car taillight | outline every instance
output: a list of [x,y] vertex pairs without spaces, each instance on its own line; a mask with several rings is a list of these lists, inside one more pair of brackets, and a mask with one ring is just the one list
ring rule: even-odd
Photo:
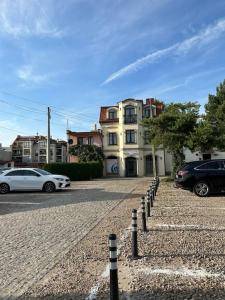
[[182,171],[182,170],[178,172],[178,174],[179,176],[183,176],[189,173],[188,171]]

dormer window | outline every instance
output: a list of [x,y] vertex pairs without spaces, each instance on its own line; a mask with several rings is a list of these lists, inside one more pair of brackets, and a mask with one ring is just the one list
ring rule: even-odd
[[117,111],[114,109],[110,109],[108,113],[108,116],[109,120],[113,120],[117,118]]

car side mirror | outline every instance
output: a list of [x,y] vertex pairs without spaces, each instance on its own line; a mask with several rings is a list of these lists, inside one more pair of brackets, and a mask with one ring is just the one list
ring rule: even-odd
[[40,174],[36,173],[36,176],[38,177],[42,176]]

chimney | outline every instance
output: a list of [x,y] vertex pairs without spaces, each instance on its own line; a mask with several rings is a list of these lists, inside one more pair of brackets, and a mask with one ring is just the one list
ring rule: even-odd
[[95,124],[94,127],[94,131],[97,131],[97,124]]

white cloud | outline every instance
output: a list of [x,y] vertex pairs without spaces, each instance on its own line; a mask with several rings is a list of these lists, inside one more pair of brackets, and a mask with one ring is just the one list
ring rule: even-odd
[[49,80],[51,76],[51,74],[35,74],[32,66],[30,65],[24,65],[16,71],[18,78],[24,81],[29,82],[38,83]]
[[216,24],[208,26],[205,30],[201,31],[200,33],[189,38],[185,40],[175,44],[167,48],[161,49],[147,55],[143,57],[113,73],[102,83],[106,84],[123,76],[136,71],[141,68],[147,64],[151,64],[158,60],[162,57],[169,55],[184,55],[194,47],[200,47],[216,39],[225,32],[225,19],[220,19]]
[[37,36],[60,37],[64,33],[51,23],[53,23],[51,14],[53,10],[53,4],[48,10],[47,14],[43,6],[45,3],[50,4],[50,2],[43,1],[39,4],[38,0],[29,1],[27,0],[0,0],[0,33],[4,34],[8,34],[15,37],[33,36]]

